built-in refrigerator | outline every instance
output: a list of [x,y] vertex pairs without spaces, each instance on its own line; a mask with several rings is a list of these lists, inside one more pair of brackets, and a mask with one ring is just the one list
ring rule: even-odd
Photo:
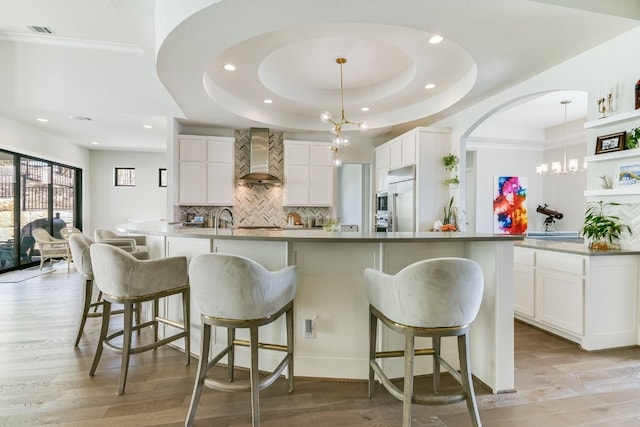
[[390,171],[388,175],[389,181],[388,201],[389,213],[388,218],[390,232],[415,232],[415,166],[411,165],[403,168]]

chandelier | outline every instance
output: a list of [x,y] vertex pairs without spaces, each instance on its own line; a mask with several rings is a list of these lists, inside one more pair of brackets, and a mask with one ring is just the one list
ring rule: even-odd
[[567,106],[572,100],[563,100],[559,102],[564,106],[564,144],[563,161],[552,161],[550,171],[547,163],[542,163],[536,167],[536,173],[539,175],[546,175],[550,173],[555,175],[573,173],[578,172],[578,159],[569,159],[567,162]]
[[366,122],[354,122],[347,120],[345,116],[344,105],[343,71],[343,66],[348,60],[344,57],[338,57],[335,61],[340,67],[340,84],[341,112],[340,121],[334,121],[330,112],[328,110],[321,113],[320,118],[323,123],[331,123],[331,131],[334,135],[332,139],[332,144],[330,148],[334,153],[334,162],[336,166],[340,166],[342,164],[342,160],[338,152],[340,148],[350,145],[351,142],[349,136],[342,136],[342,127],[347,124],[356,126],[361,129],[366,129]]

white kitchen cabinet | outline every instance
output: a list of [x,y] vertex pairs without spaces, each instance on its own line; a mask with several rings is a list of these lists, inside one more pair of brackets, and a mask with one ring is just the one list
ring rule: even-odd
[[377,193],[381,192],[388,191],[388,181],[389,163],[390,149],[388,144],[384,144],[375,149],[375,190]]
[[334,181],[335,171],[333,163],[333,153],[329,149],[330,145],[325,143],[298,141],[284,141],[284,206],[332,206],[334,202]]
[[638,267],[640,259],[639,255],[607,254],[602,253],[585,255],[522,247],[514,247],[514,313],[516,318],[580,344],[586,351],[635,345],[639,345],[638,328]]
[[535,266],[535,251],[525,248],[515,248],[514,253],[514,308],[515,312],[531,317],[535,317],[535,276],[534,272]]
[[179,150],[178,175],[179,179],[178,196],[179,204],[186,205],[209,205],[230,206],[234,204],[234,139],[221,137],[204,137],[182,136],[179,140]]
[[417,132],[411,132],[389,142],[389,170],[392,170],[416,164],[416,140],[418,136]]

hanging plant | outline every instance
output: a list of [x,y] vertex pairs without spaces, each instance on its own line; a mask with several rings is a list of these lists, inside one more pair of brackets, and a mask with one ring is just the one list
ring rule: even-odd
[[449,155],[443,157],[442,159],[442,163],[446,170],[449,171],[454,171],[457,166],[459,162],[459,160],[458,156],[452,153],[447,154]]
[[459,185],[460,183],[458,176],[456,174],[456,176],[444,180],[445,185],[448,185],[455,188],[455,187]]

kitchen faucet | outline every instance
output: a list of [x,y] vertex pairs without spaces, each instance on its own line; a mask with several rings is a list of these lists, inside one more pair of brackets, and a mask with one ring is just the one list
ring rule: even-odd
[[230,208],[228,207],[224,207],[220,209],[219,209],[215,216],[214,223],[214,228],[216,235],[219,227],[219,222],[222,212],[226,211],[228,212],[230,217],[231,217],[231,224],[233,224],[233,214]]

